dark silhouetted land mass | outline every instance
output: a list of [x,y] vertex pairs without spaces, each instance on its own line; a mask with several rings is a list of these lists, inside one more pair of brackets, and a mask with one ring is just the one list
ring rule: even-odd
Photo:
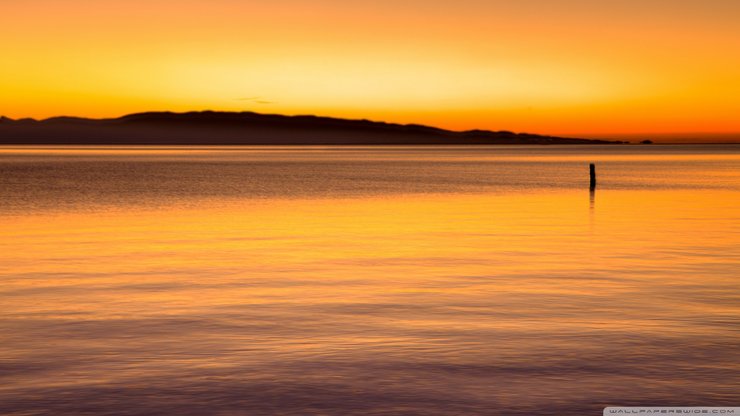
[[555,137],[505,131],[472,130],[459,132],[415,124],[402,125],[364,120],[353,120],[313,116],[297,116],[269,115],[250,112],[222,112],[205,111],[187,113],[151,112],[134,114],[112,119],[92,119],[73,117],[58,117],[41,120],[0,118],[0,144],[83,144],[178,145],[438,145],[503,144],[611,144],[622,142],[613,141]]

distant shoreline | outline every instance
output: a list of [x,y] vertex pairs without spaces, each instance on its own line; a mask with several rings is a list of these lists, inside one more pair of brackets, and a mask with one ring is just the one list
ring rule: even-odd
[[183,113],[161,112],[138,113],[111,119],[94,119],[74,117],[56,117],[43,120],[0,118],[0,144],[19,145],[222,145],[339,146],[416,145],[480,145],[627,144],[623,141],[559,137],[506,131],[471,130],[459,132],[415,124],[397,124],[371,121],[312,116],[292,116],[265,114],[249,112],[222,112],[204,111]]
[[36,147],[40,148],[69,147],[159,147],[180,147],[199,148],[216,147],[225,148],[232,147],[236,148],[249,147],[278,147],[282,148],[299,147],[313,147],[317,148],[324,147],[410,147],[473,147],[496,146],[512,146],[521,147],[525,146],[540,147],[547,147],[564,146],[568,147],[587,146],[610,147],[615,144],[620,144],[620,147],[640,147],[644,148],[678,146],[684,147],[703,146],[725,146],[740,147],[740,142],[676,142],[672,143],[666,142],[661,142],[648,145],[637,143],[529,143],[522,144],[498,143],[468,144],[453,143],[439,144],[231,144],[209,143],[188,143],[184,144],[172,143],[165,144],[151,143],[31,143],[10,143],[0,142],[0,147]]

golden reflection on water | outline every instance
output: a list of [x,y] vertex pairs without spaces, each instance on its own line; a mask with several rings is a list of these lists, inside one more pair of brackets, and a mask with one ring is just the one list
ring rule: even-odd
[[5,413],[72,414],[79,413],[114,414],[115,408],[133,414],[486,414],[493,408],[505,414],[592,414],[608,404],[729,405],[737,401],[739,332],[740,193],[733,190],[599,190],[592,196],[587,189],[513,193],[390,194],[360,197],[265,199],[214,198],[156,207],[111,206],[90,212],[68,210],[5,214],[0,242],[0,369],[0,409]]

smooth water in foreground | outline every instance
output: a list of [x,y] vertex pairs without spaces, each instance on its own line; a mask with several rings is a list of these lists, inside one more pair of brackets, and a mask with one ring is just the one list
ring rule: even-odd
[[[590,146],[498,147],[269,148],[0,147],[0,415],[598,415],[606,405],[740,405],[740,146]],[[593,195],[588,190],[588,162],[596,162],[600,185]]]

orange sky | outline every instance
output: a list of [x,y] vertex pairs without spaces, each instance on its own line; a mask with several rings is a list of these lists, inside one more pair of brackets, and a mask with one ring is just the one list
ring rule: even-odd
[[738,133],[740,124],[740,0],[458,0],[454,1],[412,0],[125,0],[21,0],[3,2],[0,11],[0,37],[3,41],[0,71],[0,113],[12,117],[68,115],[104,117],[149,110],[241,110],[293,114],[313,114],[428,124],[455,129],[482,128],[557,134],[604,136],[637,133]]

